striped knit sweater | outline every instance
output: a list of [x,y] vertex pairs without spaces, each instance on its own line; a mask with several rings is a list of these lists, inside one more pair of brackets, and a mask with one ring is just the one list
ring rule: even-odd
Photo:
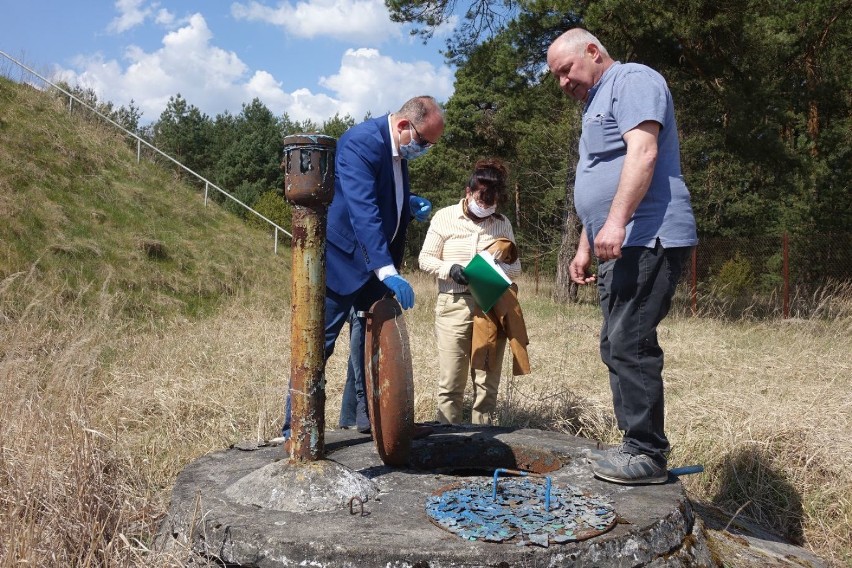
[[[467,292],[467,286],[459,285],[449,278],[450,267],[454,264],[466,265],[477,253],[487,248],[498,238],[507,238],[514,243],[514,236],[511,224],[507,218],[501,215],[492,215],[477,223],[463,214],[462,201],[457,204],[440,209],[433,216],[418,259],[420,268],[426,272],[435,275],[438,280],[439,293],[452,293]],[[520,261],[516,259],[515,263],[501,265],[509,278],[514,279],[521,273]]]

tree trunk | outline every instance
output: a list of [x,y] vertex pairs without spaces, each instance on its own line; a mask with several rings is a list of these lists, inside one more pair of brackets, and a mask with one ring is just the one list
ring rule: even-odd
[[575,119],[577,127],[571,129],[567,142],[565,177],[565,208],[562,212],[562,237],[559,244],[559,253],[556,258],[556,284],[553,288],[553,300],[562,304],[577,301],[577,284],[571,281],[571,276],[568,270],[568,266],[577,251],[577,245],[580,241],[580,232],[582,228],[574,204],[574,178],[577,172],[578,146],[580,139],[580,132],[579,123],[581,114],[575,110],[567,115]]
[[582,113],[578,106],[572,105],[567,107],[566,111],[560,120],[565,120],[568,127],[564,141],[563,151],[565,151],[565,195],[562,219],[560,244],[557,257],[556,280],[551,297],[555,302],[562,303],[576,302],[578,298],[578,285],[570,280],[569,265],[576,252],[582,227],[576,213],[574,199],[574,189]]
[[[570,280],[569,265],[576,252],[580,234],[580,225],[574,208],[573,189],[573,176],[569,173],[566,183],[566,194],[561,233],[561,240],[557,258],[556,279],[551,298],[558,303],[577,302],[578,285]],[[574,170],[569,168],[569,172]]]

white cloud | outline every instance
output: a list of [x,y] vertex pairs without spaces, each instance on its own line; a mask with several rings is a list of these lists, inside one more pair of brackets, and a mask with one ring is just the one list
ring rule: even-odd
[[449,37],[455,30],[460,20],[458,16],[453,14],[449,16],[445,22],[439,26],[436,27],[434,31],[434,38],[438,38]]
[[301,88],[291,93],[286,93],[272,75],[264,71],[257,71],[245,87],[248,99],[258,97],[276,114],[287,113],[291,119],[298,120],[310,119],[319,123],[337,114],[342,117],[348,114],[358,122],[368,113],[377,116],[397,110],[407,99],[419,95],[432,95],[440,101],[446,101],[453,93],[453,72],[447,67],[438,68],[427,62],[408,63],[396,61],[374,49],[363,48],[345,51],[336,75],[319,78],[319,84],[332,92],[332,96],[312,92],[306,88]]
[[154,17],[154,21],[159,25],[167,27],[174,25],[175,21],[175,17],[172,13],[165,9],[159,9]]
[[239,113],[243,105],[258,97],[275,115],[287,114],[291,119],[301,121],[307,119],[320,123],[338,113],[342,116],[350,115],[358,122],[369,112],[375,116],[395,110],[411,96],[429,94],[445,102],[453,91],[453,73],[448,67],[437,67],[427,62],[399,62],[371,48],[349,49],[342,55],[337,73],[319,79],[318,85],[300,85],[288,92],[281,81],[266,70],[250,70],[237,54],[215,46],[213,35],[203,16],[194,13],[181,28],[165,34],[160,49],[148,52],[137,46],[125,47],[124,64],[114,60],[106,60],[99,55],[78,58],[75,62],[76,71],[62,70],[58,75],[70,84],[94,89],[100,100],[113,102],[117,106],[128,105],[132,99],[143,114],[142,123],[158,120],[170,97],[179,94],[212,118],[223,112]]
[[231,15],[238,20],[258,21],[282,27],[290,35],[303,38],[331,37],[339,40],[357,44],[378,45],[388,40],[401,37],[400,25],[392,22],[383,0],[311,0],[297,3],[281,2],[274,8],[254,0],[248,3],[233,3],[231,7]]
[[112,101],[116,105],[126,105],[132,99],[143,113],[143,122],[157,120],[170,96],[180,93],[186,100],[208,114],[214,115],[227,109],[240,108],[244,95],[241,84],[246,78],[249,69],[234,52],[224,50],[212,44],[213,35],[200,13],[189,17],[186,25],[165,35],[160,49],[149,53],[136,46],[126,47],[124,57],[128,62],[125,70],[116,60],[106,61],[99,55],[76,58],[75,63],[80,72],[64,70],[59,74],[70,83],[93,89],[100,99]]
[[174,20],[174,16],[165,9],[158,9],[159,2],[153,2],[149,3],[148,0],[117,0],[114,4],[115,8],[119,15],[110,22],[107,28],[108,31],[114,33],[121,33],[133,28],[142,24],[149,18],[153,18],[155,22],[161,25],[171,25]]
[[119,34],[143,23],[147,16],[151,13],[151,9],[143,7],[145,0],[116,0],[115,7],[120,14],[112,20],[108,26],[108,30]]
[[449,98],[453,91],[453,75],[450,69],[446,67],[437,68],[430,63],[421,61],[412,63],[396,61],[374,49],[361,48],[347,50],[344,54],[337,74],[320,78],[320,85],[329,89],[337,94],[340,101],[339,109],[342,115],[349,114],[359,121],[369,109],[374,116],[397,110],[407,99],[419,95],[432,95],[440,101]]

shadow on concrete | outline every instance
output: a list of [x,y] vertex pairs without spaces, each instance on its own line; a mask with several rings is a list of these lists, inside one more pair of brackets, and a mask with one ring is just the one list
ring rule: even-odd
[[491,475],[495,469],[519,470],[541,474],[552,472],[564,467],[565,460],[554,451],[528,444],[506,441],[506,436],[520,431],[516,428],[477,426],[473,425],[461,426],[436,425],[434,435],[414,442],[409,464],[414,472],[436,472],[448,475]]
[[325,443],[324,448],[326,456],[339,449],[365,444],[373,444],[373,440],[371,434],[359,434],[357,438],[344,439],[339,441],[327,442]]
[[[739,530],[766,540],[773,540],[801,545],[804,539],[803,530],[803,509],[801,497],[782,471],[775,467],[762,448],[744,448],[726,456],[720,466],[718,488],[711,503],[728,514],[729,531]],[[774,534],[759,527],[767,527],[781,535]]]

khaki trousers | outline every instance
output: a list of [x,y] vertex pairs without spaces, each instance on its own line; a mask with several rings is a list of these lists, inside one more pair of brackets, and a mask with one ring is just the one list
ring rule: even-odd
[[[498,364],[489,372],[473,371],[470,366],[470,360],[473,320],[474,300],[469,294],[449,293],[439,293],[435,310],[435,328],[439,367],[437,420],[442,423],[459,424],[462,420],[462,408],[464,393],[468,378],[472,378],[474,399],[471,420],[472,424],[491,424],[496,404],[502,364]],[[507,339],[503,336],[497,339],[496,360],[502,362]]]

